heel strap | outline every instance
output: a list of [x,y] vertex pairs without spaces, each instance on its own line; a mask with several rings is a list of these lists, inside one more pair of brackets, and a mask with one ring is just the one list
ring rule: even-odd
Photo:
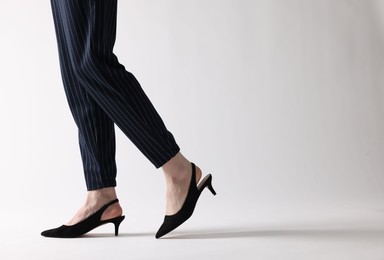
[[99,212],[103,213],[101,212],[103,212],[111,205],[118,202],[119,200],[117,199],[115,199],[106,204],[102,207],[100,208]]
[[192,189],[196,188],[196,167],[194,163],[192,162],[191,161],[192,169],[192,174],[190,184],[190,189]]
[[192,169],[192,174],[195,175],[195,170],[196,172],[195,166],[196,165],[192,162],[191,161]]

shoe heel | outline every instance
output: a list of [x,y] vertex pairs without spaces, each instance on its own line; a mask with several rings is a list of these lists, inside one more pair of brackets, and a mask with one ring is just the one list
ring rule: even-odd
[[119,227],[122,221],[124,220],[125,216],[121,216],[116,218],[111,222],[114,224],[115,230],[115,236],[118,236]]
[[216,195],[216,191],[214,189],[212,185],[212,176],[208,184],[207,185],[208,189],[210,190],[213,195]]

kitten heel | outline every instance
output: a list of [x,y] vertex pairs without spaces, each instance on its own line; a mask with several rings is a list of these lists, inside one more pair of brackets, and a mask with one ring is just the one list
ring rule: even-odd
[[118,236],[119,228],[120,225],[123,220],[124,220],[125,216],[122,216],[115,218],[110,221],[114,224],[115,228],[115,236]]
[[212,176],[208,184],[208,188],[214,196],[215,194],[216,196],[216,191],[214,189],[212,185]]

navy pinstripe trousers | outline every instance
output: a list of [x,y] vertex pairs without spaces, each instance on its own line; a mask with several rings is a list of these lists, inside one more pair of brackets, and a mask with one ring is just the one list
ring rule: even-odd
[[61,74],[65,92],[72,115],[77,126],[80,150],[87,189],[91,190],[116,186],[115,138],[114,123],[118,126],[123,132],[157,169],[178,153],[180,149],[171,132],[167,130],[166,126],[133,74],[129,72],[119,62],[113,51],[116,35],[117,11],[117,0],[51,0],[51,4],[57,42]]

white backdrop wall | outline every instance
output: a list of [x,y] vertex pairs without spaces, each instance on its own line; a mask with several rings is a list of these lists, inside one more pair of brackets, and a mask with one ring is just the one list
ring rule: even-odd
[[[381,1],[360,0],[140,0],[120,0],[118,10],[118,28],[115,52],[122,64],[136,76],[188,158],[200,165],[204,173],[212,173],[218,196],[201,202],[201,207],[212,207],[219,212],[257,212],[260,208],[311,205],[382,205],[384,201],[384,91],[383,65],[384,51],[383,5]],[[2,204],[19,213],[26,207],[35,207],[35,218],[52,217],[52,225],[68,219],[84,198],[85,190],[76,127],[69,110],[61,80],[50,2],[46,0],[0,0],[0,89],[0,159],[2,182],[0,196]],[[164,187],[161,170],[156,170],[149,162],[117,128],[118,192],[126,211],[140,221],[139,212],[146,211],[159,217],[145,220],[155,227],[161,222],[164,205]]]

